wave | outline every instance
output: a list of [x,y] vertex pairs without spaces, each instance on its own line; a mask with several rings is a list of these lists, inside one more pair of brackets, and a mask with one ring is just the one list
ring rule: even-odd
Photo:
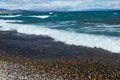
[[[18,17],[22,15],[0,15],[0,17],[7,18]],[[42,16],[38,15],[40,16],[28,16],[29,17],[41,18],[44,19],[49,17],[49,15],[40,15]],[[26,17],[27,17],[27,16],[26,16]]]
[[41,16],[30,16],[28,17],[33,17],[40,18],[44,19],[49,17],[49,15],[45,15]]
[[5,22],[8,23],[21,23],[25,21],[17,20],[7,20],[3,21],[5,20],[0,20],[0,24],[1,22],[0,26],[4,26]]
[[5,17],[3,18],[7,17],[11,18],[12,17],[18,17],[22,15],[1,15],[0,17]]
[[9,20],[5,20],[7,21],[1,20],[0,19],[0,24],[1,22],[0,26],[4,26],[0,28],[0,30],[15,30],[19,32],[20,33],[29,34],[42,35],[46,35],[51,37],[54,38],[55,41],[59,41],[63,42],[67,44],[81,46],[79,45],[90,47],[95,47],[102,48],[109,51],[119,53],[120,51],[120,37],[112,37],[100,35],[98,36],[99,35],[84,34],[70,31],[60,30],[46,28],[43,26],[31,25],[25,24],[27,25],[19,24],[14,24],[8,23],[6,23],[11,21]]

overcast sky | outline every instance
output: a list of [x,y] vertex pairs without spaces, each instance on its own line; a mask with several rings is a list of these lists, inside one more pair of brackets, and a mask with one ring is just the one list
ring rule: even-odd
[[74,11],[78,10],[91,9],[97,9],[95,8],[100,9],[105,9],[103,8],[107,9],[105,8],[110,9],[120,9],[120,0],[0,0],[0,8],[15,9],[23,9],[27,10],[32,9],[49,10],[67,10],[71,11],[69,10],[73,11],[74,9]]

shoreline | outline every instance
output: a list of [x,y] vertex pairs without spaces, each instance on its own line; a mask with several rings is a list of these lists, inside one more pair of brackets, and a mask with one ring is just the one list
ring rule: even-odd
[[5,54],[13,55],[21,57],[29,58],[33,60],[38,60],[47,59],[58,58],[71,59],[79,59],[79,57],[84,58],[84,60],[87,59],[93,58],[93,59],[105,62],[112,63],[119,61],[120,61],[119,56],[120,58],[120,53],[113,53],[103,49],[99,48],[93,48],[81,46],[69,45],[65,44],[62,42],[57,42],[55,41],[51,38],[47,36],[35,35],[29,35],[18,33],[15,31],[0,31],[0,49],[1,49],[7,53]]
[[47,36],[40,36],[30,35],[20,34],[14,31],[0,31],[0,66],[3,68],[0,68],[0,79],[6,79],[6,78],[14,80],[14,79],[21,80],[19,79],[34,80],[57,80],[55,79],[62,80],[68,79],[83,80],[88,80],[107,79],[114,79],[119,80],[120,78],[120,54],[114,53],[98,48],[90,48],[81,46],[67,45],[61,42],[54,42],[53,39]]

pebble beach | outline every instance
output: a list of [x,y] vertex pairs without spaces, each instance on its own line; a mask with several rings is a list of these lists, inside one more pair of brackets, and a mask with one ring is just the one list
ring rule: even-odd
[[2,32],[1,30],[0,35],[0,80],[120,80],[120,54],[118,53],[112,53],[108,51],[98,48],[92,48],[80,46],[68,45],[65,44],[60,42],[54,42],[53,39],[46,36],[40,36],[26,35],[20,34],[15,31],[6,31]]
[[80,59],[78,60],[71,60],[57,59],[53,59],[37,61],[32,61],[31,59],[25,58],[21,58],[13,56],[4,55],[4,52],[0,51],[0,80],[119,80],[120,78],[120,65],[118,62],[116,65],[110,64],[108,64],[92,60],[88,61],[84,61]]

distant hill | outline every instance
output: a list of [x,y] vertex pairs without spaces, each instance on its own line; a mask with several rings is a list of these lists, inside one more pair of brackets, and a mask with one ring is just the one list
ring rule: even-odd
[[15,13],[20,13],[24,11],[20,10],[14,10],[4,9],[0,8],[0,14],[4,14]]
[[4,9],[0,8],[0,11],[8,10],[9,9]]
[[[12,10],[0,8],[0,14],[3,13],[17,13],[28,12],[33,11],[37,12],[35,11],[40,12],[51,12],[49,11],[56,12],[69,12],[69,10],[61,10],[63,9],[55,10],[51,10],[43,9],[45,10],[38,9],[24,10],[18,9]],[[120,11],[120,9],[104,9],[96,8],[94,9],[89,9],[79,10],[82,11]],[[74,12],[73,10],[72,12]],[[77,12],[78,12],[78,11],[77,10]]]
[[85,9],[82,11],[120,11],[120,9],[107,9],[103,8],[105,9],[95,8],[93,9]]

